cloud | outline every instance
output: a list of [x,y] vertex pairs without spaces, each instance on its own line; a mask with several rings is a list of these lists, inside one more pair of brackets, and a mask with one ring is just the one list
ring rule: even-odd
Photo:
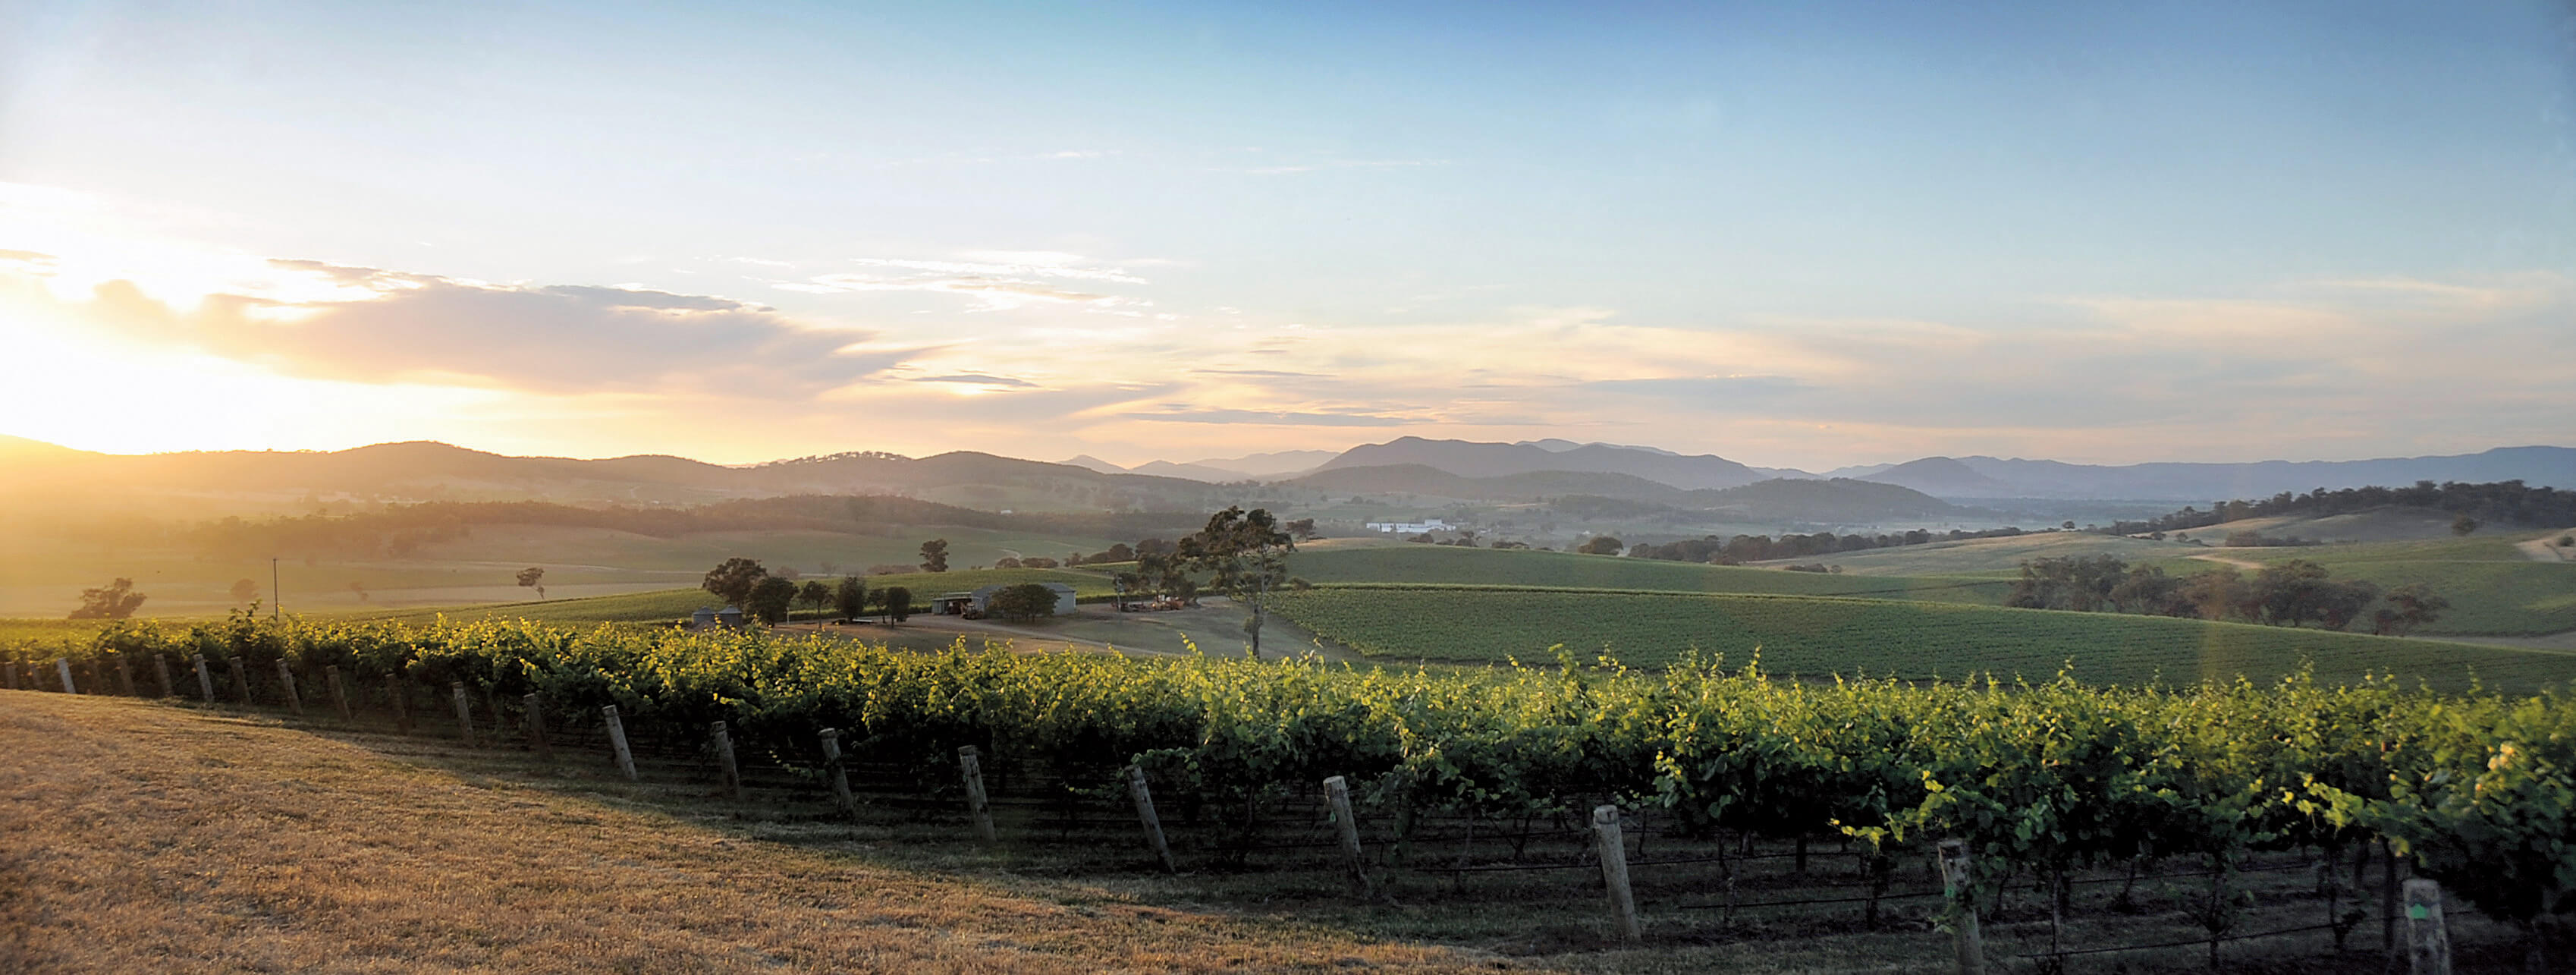
[[1812,384],[1787,376],[1752,375],[1594,380],[1580,384],[1586,390],[1655,398],[1675,404],[1714,412],[1777,409],[1785,403],[1815,389]]
[[1206,409],[1148,413],[1122,413],[1124,418],[1156,422],[1347,427],[1383,427],[1400,426],[1414,421],[1393,417],[1359,414],[1290,412],[1269,412],[1234,409]]
[[1317,373],[1262,369],[1191,369],[1190,373],[1205,375],[1225,375],[1267,378],[1329,378]]
[[1019,379],[979,374],[955,374],[938,376],[920,377],[909,380],[915,382],[930,382],[1001,386],[1015,388],[1039,388],[1038,384]]
[[[964,252],[968,260],[865,258],[844,262],[861,267],[911,273],[890,274],[843,272],[818,275],[798,281],[773,281],[772,286],[788,291],[815,294],[840,294],[870,292],[926,292],[956,295],[973,299],[975,310],[995,311],[1016,309],[1034,303],[1086,305],[1096,312],[1152,305],[1148,300],[1070,288],[1051,282],[1074,281],[1141,286],[1150,282],[1119,267],[1091,264],[1082,255],[1053,251],[1009,251],[983,250]],[[1134,311],[1116,311],[1120,314],[1142,314]]]
[[713,296],[577,285],[506,286],[305,261],[279,261],[276,267],[328,281],[343,298],[295,302],[235,293],[210,294],[195,310],[176,310],[120,280],[100,285],[86,309],[89,319],[148,340],[189,346],[288,375],[364,383],[406,382],[505,388],[545,393],[692,392],[767,399],[806,398],[878,374],[927,350],[920,348],[866,347],[872,334],[809,328],[765,307]]

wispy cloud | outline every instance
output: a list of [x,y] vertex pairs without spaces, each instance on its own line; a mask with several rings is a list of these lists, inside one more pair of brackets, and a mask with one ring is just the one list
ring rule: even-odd
[[301,302],[228,292],[211,295],[185,311],[154,299],[124,281],[107,282],[76,310],[81,319],[157,342],[179,344],[288,375],[364,383],[402,382],[496,387],[550,393],[642,392],[693,393],[770,399],[806,398],[880,373],[927,350],[873,345],[874,333],[809,328],[763,306],[712,296],[579,285],[493,285],[442,277],[302,261],[278,261],[280,269],[328,282],[337,298]]
[[782,290],[812,294],[843,294],[869,292],[922,292],[954,295],[972,299],[974,310],[995,311],[1016,309],[1035,303],[1084,305],[1098,311],[1148,307],[1150,300],[1069,287],[1056,282],[1080,282],[1114,285],[1144,285],[1150,282],[1118,265],[1090,261],[1081,255],[1054,251],[1009,251],[983,250],[964,252],[965,259],[857,258],[842,264],[902,273],[835,272],[793,281],[772,281],[771,285]]
[[1123,414],[1124,418],[1154,422],[1291,426],[1364,427],[1393,427],[1412,422],[1403,418],[1362,414],[1293,412],[1271,412],[1231,409],[1207,409]]
[[1039,388],[1038,384],[1016,378],[977,374],[954,374],[950,375],[919,377],[909,380],[915,382],[950,383],[1017,388]]

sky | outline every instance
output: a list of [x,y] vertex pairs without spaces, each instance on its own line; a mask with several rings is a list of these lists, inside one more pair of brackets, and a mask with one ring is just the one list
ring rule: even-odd
[[18,361],[0,390],[0,432],[94,450],[333,449],[407,438],[565,457],[666,453],[731,463],[859,450],[1186,460],[1420,437],[1621,442],[1803,469],[1974,453],[2104,463],[2366,458],[2576,440],[2576,4],[1307,4],[170,4],[18,0],[0,37],[0,342]]

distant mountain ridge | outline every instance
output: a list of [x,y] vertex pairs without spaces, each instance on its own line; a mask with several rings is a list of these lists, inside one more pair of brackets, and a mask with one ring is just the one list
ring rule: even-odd
[[[1935,497],[1968,500],[2027,499],[2176,501],[2201,504],[2216,500],[2264,498],[2280,493],[2368,486],[2405,486],[2421,480],[2483,483],[2518,479],[2529,485],[2576,490],[2576,447],[2531,446],[2490,449],[2476,454],[2342,461],[2269,461],[2242,463],[2159,462],[2116,466],[1988,457],[1926,457],[1899,464],[1858,465],[1829,471],[1823,478],[1842,477],[1904,487]],[[1339,469],[1417,465],[1464,478],[1492,478],[1552,471],[1626,475],[1680,490],[1723,489],[1774,478],[1821,479],[1796,469],[1754,467],[1713,455],[1682,455],[1656,449],[1554,439],[1505,443],[1405,438],[1354,447],[1320,466],[1317,473]]]
[[1384,443],[1357,446],[1322,465],[1318,470],[1419,464],[1463,477],[1487,478],[1552,471],[1626,474],[1684,490],[1734,488],[1767,479],[1767,475],[1741,463],[1712,455],[1683,456],[1654,450],[1590,444],[1555,450],[1537,443],[1511,444],[1429,439],[1409,436]]
[[2529,446],[2492,449],[2475,454],[2340,461],[2268,461],[2244,463],[2161,462],[2115,466],[1986,457],[1928,458],[1861,475],[1861,479],[1897,484],[1942,497],[1969,498],[2154,499],[2204,503],[2219,500],[2264,498],[2283,492],[2379,486],[2398,487],[2421,481],[2487,483],[2518,479],[2531,486],[2576,489],[2576,447]]
[[528,499],[678,504],[803,494],[897,494],[987,510],[1202,510],[1231,502],[1213,486],[1193,480],[1089,469],[962,451],[915,459],[877,452],[855,452],[742,466],[723,466],[672,456],[644,455],[591,460],[508,456],[426,440],[321,452],[240,451],[118,455],[11,446],[8,478],[0,482],[0,493],[80,496],[134,491],[205,492],[251,495],[352,494],[421,500]]

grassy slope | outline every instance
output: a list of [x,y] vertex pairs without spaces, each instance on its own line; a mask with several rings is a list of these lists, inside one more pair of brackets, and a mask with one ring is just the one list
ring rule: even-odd
[[[562,623],[619,622],[658,622],[688,617],[696,608],[718,606],[718,601],[702,589],[690,587],[612,596],[414,610],[382,614],[389,618],[423,622],[442,615],[452,619],[515,618]],[[984,570],[897,574],[866,577],[872,591],[900,585],[911,590],[916,607],[926,606],[929,599],[941,593],[970,590],[989,585],[1028,582],[1062,582],[1074,586],[1078,598],[1101,598],[1113,595],[1107,575],[1076,570]]]
[[[546,568],[545,584],[555,598],[691,587],[702,573],[727,557],[744,556],[818,575],[824,561],[855,572],[880,563],[913,564],[921,541],[940,536],[951,541],[950,564],[959,567],[990,563],[1010,553],[1060,558],[1073,551],[1100,552],[1111,540],[923,525],[897,538],[812,531],[716,532],[661,538],[600,529],[484,524],[466,538],[426,546],[404,558],[287,560],[277,567],[290,612],[371,612],[381,608],[530,600],[535,594],[514,584],[515,572],[529,566]],[[235,605],[226,590],[236,579],[250,579],[265,592],[271,579],[268,559],[220,560],[177,549],[113,549],[0,539],[0,615],[57,616],[77,606],[79,590],[125,576],[151,597],[141,612],[147,616],[214,616]],[[364,601],[348,586],[354,581],[369,591]]]
[[907,866],[827,821],[767,825],[795,836],[758,835],[722,810],[669,810],[636,803],[647,790],[419,739],[353,734],[325,737],[249,720],[109,699],[0,691],[0,750],[15,759],[0,786],[0,832],[15,840],[0,852],[0,971],[1029,972],[1395,969],[1409,971],[1491,970],[1492,962],[1443,949],[1370,942],[1303,924],[1157,906],[1094,883],[957,876],[955,870]]
[[2166,618],[2024,610],[1953,604],[1792,596],[1614,593],[1358,587],[1280,594],[1274,608],[1326,638],[1398,660],[1546,661],[1556,643],[1584,658],[1605,650],[1633,665],[1663,664],[1694,648],[1740,663],[1759,650],[1765,667],[1779,673],[1855,673],[1958,677],[1979,671],[2044,678],[2071,659],[2079,679],[2120,683],[2278,677],[2312,658],[2321,677],[2341,681],[2383,671],[2451,690],[2468,686],[2471,670],[2489,686],[2519,690],[2576,680],[2576,655]]
[[1823,562],[1841,567],[1849,574],[1868,576],[1945,575],[1996,576],[2011,578],[2023,560],[2050,557],[2077,557],[2107,554],[2132,562],[2179,558],[2209,550],[2185,543],[2153,541],[2075,532],[2048,532],[2006,538],[1976,539],[1861,551],[1785,561],[1790,562]]
[[2335,578],[2364,579],[2387,587],[2421,582],[2452,602],[2454,608],[2422,632],[2430,634],[2524,635],[2576,630],[2576,563],[2533,562],[2513,544],[2544,533],[2527,533],[2293,548],[2221,549],[2218,554],[2252,561],[2277,562],[2295,558],[2312,560],[2327,567]]
[[1408,544],[1370,547],[1334,546],[1298,552],[1290,558],[1290,573],[1316,583],[1413,583],[1636,590],[1703,593],[1766,593],[1806,595],[1847,595],[1980,603],[1998,603],[2006,585],[1997,581],[1953,578],[1875,578],[1576,554]]

